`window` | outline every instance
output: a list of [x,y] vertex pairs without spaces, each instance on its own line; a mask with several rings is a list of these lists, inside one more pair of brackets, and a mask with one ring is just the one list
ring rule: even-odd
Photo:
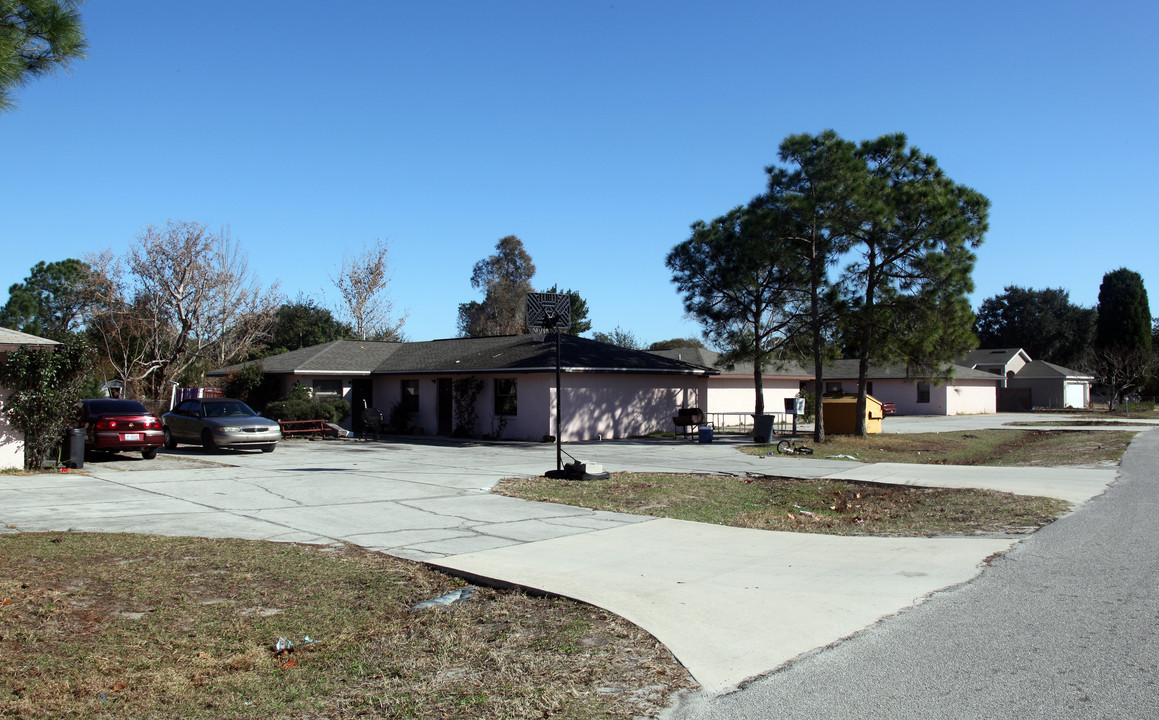
[[873,382],[871,381],[867,381],[866,385],[867,389],[867,395],[873,396]]
[[410,413],[419,413],[419,380],[400,380],[400,401],[403,411]]
[[841,382],[825,382],[825,395],[843,395],[843,386]]
[[917,387],[917,403],[923,403],[927,404],[930,403],[930,387],[929,383],[918,382]]
[[317,400],[336,400],[342,398],[342,381],[339,379],[315,379],[313,382],[313,397]]
[[517,415],[517,380],[513,379],[495,379],[494,385],[495,415]]

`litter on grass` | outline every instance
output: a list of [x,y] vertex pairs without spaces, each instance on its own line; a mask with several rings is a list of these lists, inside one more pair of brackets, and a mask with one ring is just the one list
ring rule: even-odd
[[294,652],[295,646],[302,646],[312,644],[316,642],[307,635],[297,644],[283,636],[279,637],[274,646],[274,656],[277,657],[284,654]]
[[427,609],[433,607],[443,606],[468,600],[473,596],[477,589],[476,587],[470,586],[449,592],[439,597],[418,603],[411,608],[412,612]]

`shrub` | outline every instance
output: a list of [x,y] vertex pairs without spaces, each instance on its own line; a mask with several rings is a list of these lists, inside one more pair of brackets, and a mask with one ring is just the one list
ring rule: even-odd
[[475,437],[478,420],[478,413],[476,407],[476,401],[484,387],[483,381],[473,376],[455,379],[452,386],[454,405],[455,424],[453,430],[453,435],[460,438],[469,437]]
[[349,416],[350,410],[350,404],[344,400],[321,401],[306,399],[289,398],[271,403],[266,406],[265,416],[275,420],[287,421],[308,420],[322,420],[329,423],[337,423]]
[[254,362],[244,366],[239,370],[231,373],[226,377],[223,388],[226,396],[239,399],[258,410],[262,410],[270,401],[277,399],[278,395],[278,384],[275,378],[265,374],[261,362]]
[[25,347],[9,352],[6,363],[0,364],[0,384],[10,391],[2,409],[10,425],[24,434],[24,469],[34,470],[43,466],[60,443],[66,429],[72,427],[75,417],[75,406],[91,370],[92,349],[82,340],[45,348]]

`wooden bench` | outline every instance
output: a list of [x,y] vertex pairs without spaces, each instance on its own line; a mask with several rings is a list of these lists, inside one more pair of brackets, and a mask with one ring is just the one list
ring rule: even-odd
[[277,421],[283,436],[306,435],[319,435],[323,437],[334,434],[332,429],[328,427],[324,420]]
[[677,415],[672,418],[676,429],[674,435],[678,432],[682,432],[686,437],[693,432],[693,427],[698,433],[700,426],[708,424],[705,419],[705,413],[699,408],[680,408]]

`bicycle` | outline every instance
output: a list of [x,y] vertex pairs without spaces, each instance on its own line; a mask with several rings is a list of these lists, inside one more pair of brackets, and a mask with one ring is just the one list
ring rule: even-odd
[[814,451],[813,448],[803,444],[803,440],[792,438],[780,440],[777,444],[777,454],[813,455]]

